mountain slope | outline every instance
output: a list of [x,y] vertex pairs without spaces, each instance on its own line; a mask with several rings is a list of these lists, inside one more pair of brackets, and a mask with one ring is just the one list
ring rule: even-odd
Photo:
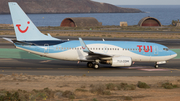
[[22,8],[26,13],[138,13],[143,12],[137,9],[127,8],[123,8],[115,6],[110,4],[104,3],[95,2],[90,0],[1,0],[0,5],[0,14],[7,13],[9,13],[8,2],[17,2]]

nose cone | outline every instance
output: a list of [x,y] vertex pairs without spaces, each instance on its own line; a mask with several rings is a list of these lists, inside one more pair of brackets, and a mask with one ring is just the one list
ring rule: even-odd
[[177,56],[177,52],[176,54],[175,52],[170,50],[171,57],[174,58]]

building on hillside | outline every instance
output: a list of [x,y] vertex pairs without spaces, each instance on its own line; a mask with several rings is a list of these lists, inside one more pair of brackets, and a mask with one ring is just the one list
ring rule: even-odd
[[62,21],[60,26],[63,27],[87,27],[98,26],[102,26],[102,23],[101,22],[97,22],[99,21],[95,18],[91,17],[77,17],[73,18],[66,18]]

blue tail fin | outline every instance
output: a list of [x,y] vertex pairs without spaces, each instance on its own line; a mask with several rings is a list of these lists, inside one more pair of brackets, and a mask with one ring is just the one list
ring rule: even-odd
[[10,11],[14,27],[16,35],[17,40],[22,41],[30,41],[45,40],[60,40],[56,38],[54,38],[49,35],[48,36],[41,33],[29,18],[16,2],[10,2],[8,3],[9,5]]

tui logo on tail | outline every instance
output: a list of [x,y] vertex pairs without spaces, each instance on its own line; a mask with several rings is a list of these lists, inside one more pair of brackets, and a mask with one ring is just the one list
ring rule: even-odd
[[[20,26],[22,25],[20,24],[16,24],[16,26],[21,33],[23,33],[27,32],[27,31],[29,27],[27,26],[25,30],[21,30]],[[30,24],[30,21],[28,21],[27,24]]]

